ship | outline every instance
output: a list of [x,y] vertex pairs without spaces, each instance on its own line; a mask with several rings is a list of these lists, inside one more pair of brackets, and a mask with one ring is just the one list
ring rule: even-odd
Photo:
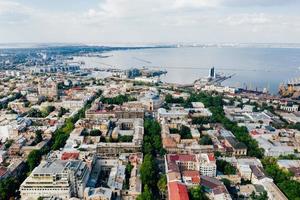
[[287,83],[281,83],[279,87],[279,94],[283,97],[291,97],[297,99],[300,97],[300,78],[294,78],[296,79],[288,80]]

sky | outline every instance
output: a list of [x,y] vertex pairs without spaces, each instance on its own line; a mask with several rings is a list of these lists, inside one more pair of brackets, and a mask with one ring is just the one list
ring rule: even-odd
[[300,0],[0,0],[0,43],[64,43],[107,44],[155,44],[178,43],[300,43]]

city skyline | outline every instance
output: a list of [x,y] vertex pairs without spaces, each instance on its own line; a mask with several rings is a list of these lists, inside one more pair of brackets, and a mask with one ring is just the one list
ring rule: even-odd
[[75,43],[98,44],[129,44],[194,42],[199,43],[240,43],[244,42],[251,43],[300,43],[300,16],[298,12],[300,6],[300,2],[293,0],[266,0],[262,1],[256,0],[178,0],[155,1],[143,0],[92,0],[88,1],[70,0],[53,1],[23,0],[0,0],[0,43]]

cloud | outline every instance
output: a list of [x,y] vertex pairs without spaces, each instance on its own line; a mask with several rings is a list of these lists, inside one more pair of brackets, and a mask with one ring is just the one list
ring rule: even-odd
[[32,9],[21,4],[17,2],[5,0],[0,0],[0,23],[5,24],[14,24],[23,23],[28,21],[32,12]]
[[15,8],[20,6],[20,4],[15,2],[4,0],[0,0],[0,14],[2,14],[8,12],[9,12],[15,9]]
[[175,0],[173,4],[173,7],[178,9],[183,8],[201,8],[206,7],[204,8],[213,7],[217,7],[219,4],[219,0]]
[[[253,41],[264,39],[259,36],[269,32],[268,40],[292,40],[300,42],[299,31],[300,23],[299,4],[294,0],[93,0],[93,3],[86,3],[82,6],[73,7],[69,2],[74,0],[46,0],[42,2],[39,0],[0,0],[0,24],[10,25],[0,29],[0,42],[6,41],[55,42],[120,42],[151,42],[202,41],[206,42],[215,41],[242,41],[247,42],[249,38]],[[65,2],[60,5],[59,1]]]
[[297,0],[219,0],[219,3],[225,6],[238,6],[242,7],[247,6],[255,6],[272,7],[276,6],[289,5],[294,3],[296,4],[300,2]]
[[264,25],[272,22],[272,19],[265,14],[263,13],[255,13],[251,14],[247,14],[231,15],[224,18],[219,21],[221,23],[227,24],[231,26],[250,25]]

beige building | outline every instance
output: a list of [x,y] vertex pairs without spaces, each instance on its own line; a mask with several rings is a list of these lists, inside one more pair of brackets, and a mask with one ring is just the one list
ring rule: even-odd
[[42,80],[39,81],[38,86],[38,92],[39,96],[43,96],[51,98],[57,98],[58,96],[58,91],[57,84],[52,78],[48,78],[45,82]]

